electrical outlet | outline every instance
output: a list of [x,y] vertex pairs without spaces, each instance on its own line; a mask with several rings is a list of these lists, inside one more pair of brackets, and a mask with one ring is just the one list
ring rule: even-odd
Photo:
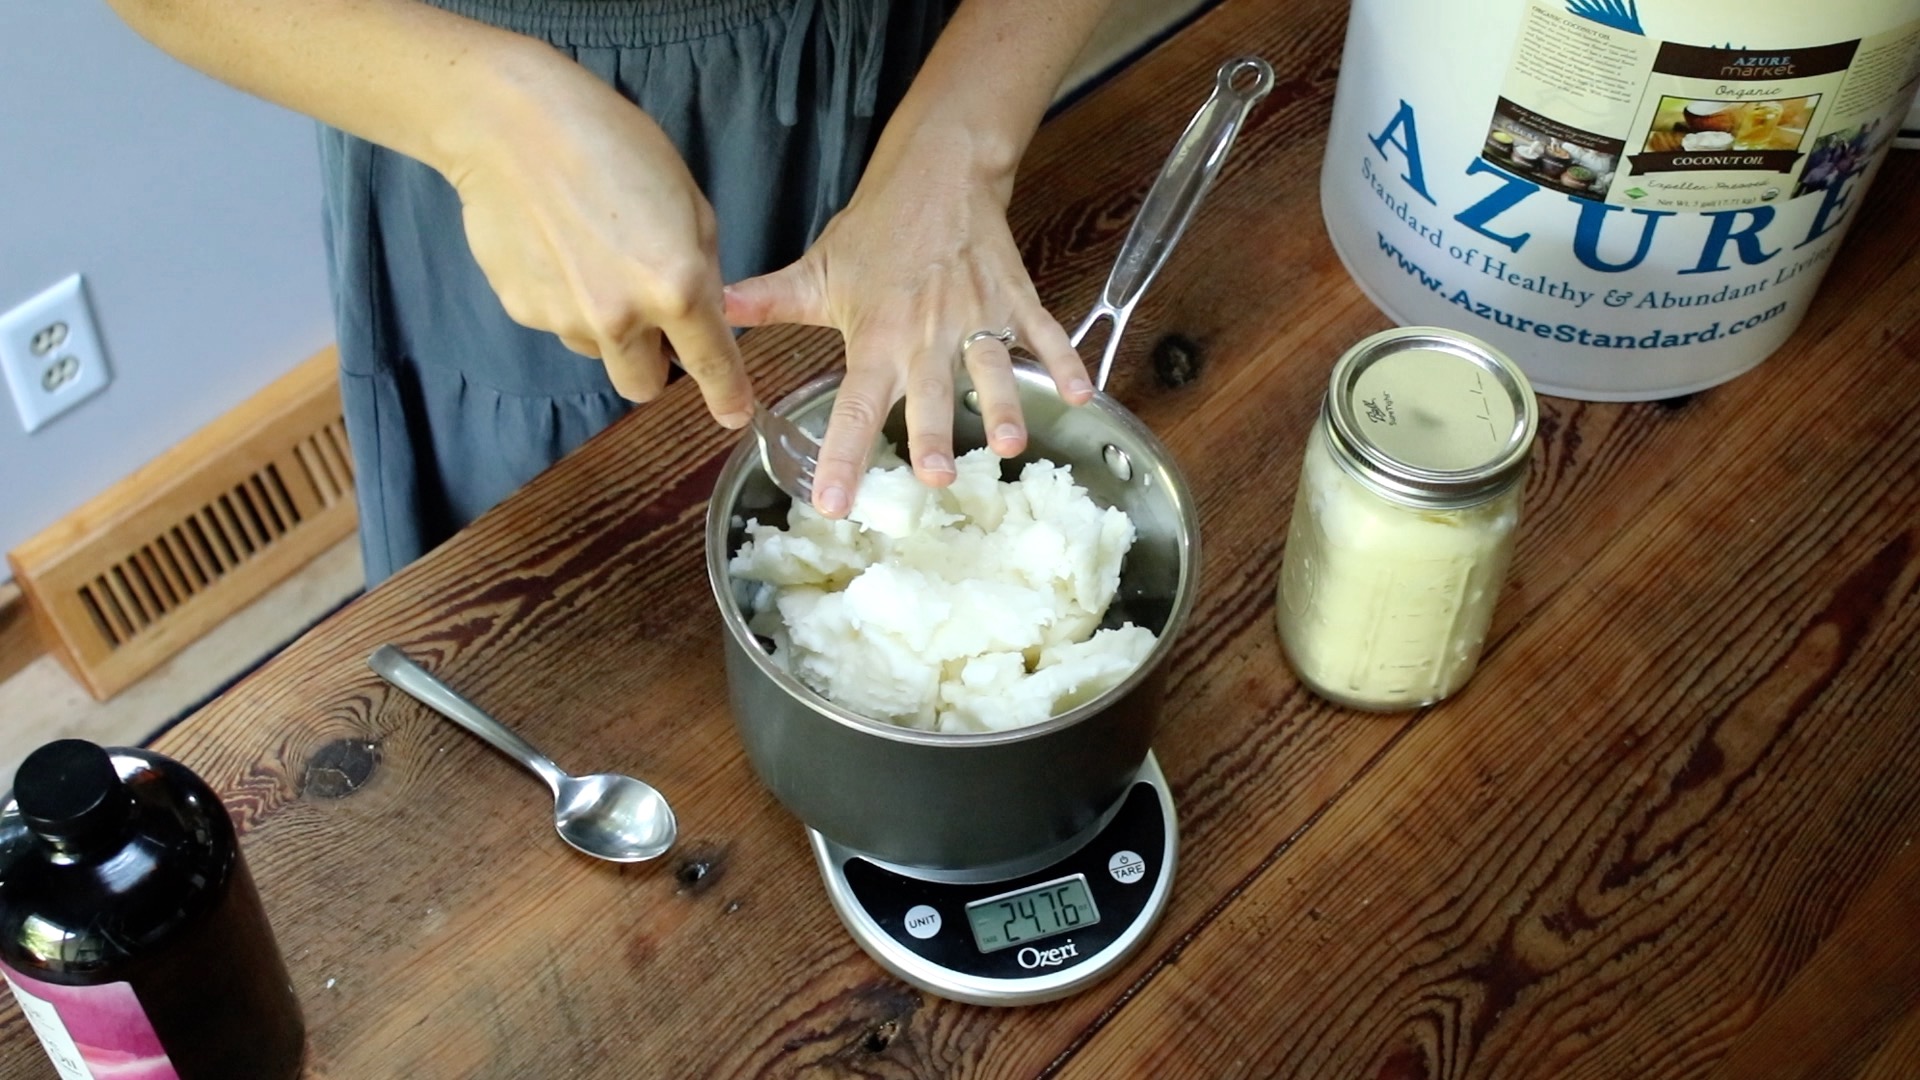
[[32,432],[107,387],[112,378],[86,296],[81,274],[73,275],[0,316],[0,367],[25,430]]

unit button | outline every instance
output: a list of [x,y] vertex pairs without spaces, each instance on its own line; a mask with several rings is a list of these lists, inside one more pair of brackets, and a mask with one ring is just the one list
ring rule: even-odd
[[1145,876],[1146,864],[1139,855],[1129,850],[1122,850],[1112,855],[1108,863],[1109,872],[1116,881],[1125,884],[1137,883]]
[[933,937],[941,929],[942,917],[935,908],[924,904],[915,906],[906,912],[904,923],[907,932],[914,938],[923,940]]

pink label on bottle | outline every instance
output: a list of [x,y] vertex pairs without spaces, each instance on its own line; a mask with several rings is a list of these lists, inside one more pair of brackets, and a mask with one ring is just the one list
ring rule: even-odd
[[130,985],[122,982],[90,986],[67,986],[43,982],[0,965],[15,997],[63,1080],[180,1080]]

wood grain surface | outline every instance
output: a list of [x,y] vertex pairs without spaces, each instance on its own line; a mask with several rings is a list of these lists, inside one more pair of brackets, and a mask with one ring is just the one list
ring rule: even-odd
[[[1168,913],[1144,951],[1109,980],[1060,1004],[1006,1011],[945,1003],[894,980],[863,955],[832,914],[798,825],[757,785],[733,733],[702,555],[704,502],[734,439],[708,423],[688,385],[628,417],[444,547],[343,611],[161,741],[230,799],[312,1028],[309,1076],[328,1080],[573,1077],[1904,1077],[1920,1074],[1920,748],[1910,736],[1920,708],[1920,446],[1912,415],[1920,400],[1919,159],[1901,158],[1884,170],[1817,308],[1788,346],[1756,373],[1682,401],[1609,406],[1546,398],[1514,569],[1482,671],[1459,697],[1422,713],[1382,718],[1335,709],[1304,692],[1282,663],[1273,624],[1273,585],[1302,442],[1333,358],[1387,321],[1352,285],[1318,225],[1317,178],[1344,19],[1338,2],[1229,0],[1048,125],[1025,164],[1013,216],[1043,296],[1059,313],[1086,309],[1158,164],[1228,56],[1258,52],[1280,72],[1203,211],[1135,317],[1111,391],[1162,436],[1188,470],[1202,521],[1205,580],[1177,654],[1157,750],[1180,806],[1183,860]],[[538,782],[370,675],[365,656],[391,640],[570,768],[641,774],[675,802],[683,838],[663,861],[620,869],[581,858],[554,838]],[[749,367],[770,399],[839,363],[831,334],[783,327],[748,337]],[[17,1011],[0,1012],[0,1077],[50,1076]]]

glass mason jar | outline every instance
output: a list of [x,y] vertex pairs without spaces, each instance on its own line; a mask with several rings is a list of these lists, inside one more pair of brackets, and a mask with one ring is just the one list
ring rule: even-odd
[[1389,712],[1432,704],[1459,690],[1476,668],[1511,554],[1523,483],[1538,422],[1538,402],[1520,369],[1492,347],[1467,335],[1432,327],[1407,327],[1376,334],[1353,346],[1335,365],[1319,417],[1309,437],[1277,587],[1277,622],[1286,657],[1302,682],[1325,699],[1356,708]]

